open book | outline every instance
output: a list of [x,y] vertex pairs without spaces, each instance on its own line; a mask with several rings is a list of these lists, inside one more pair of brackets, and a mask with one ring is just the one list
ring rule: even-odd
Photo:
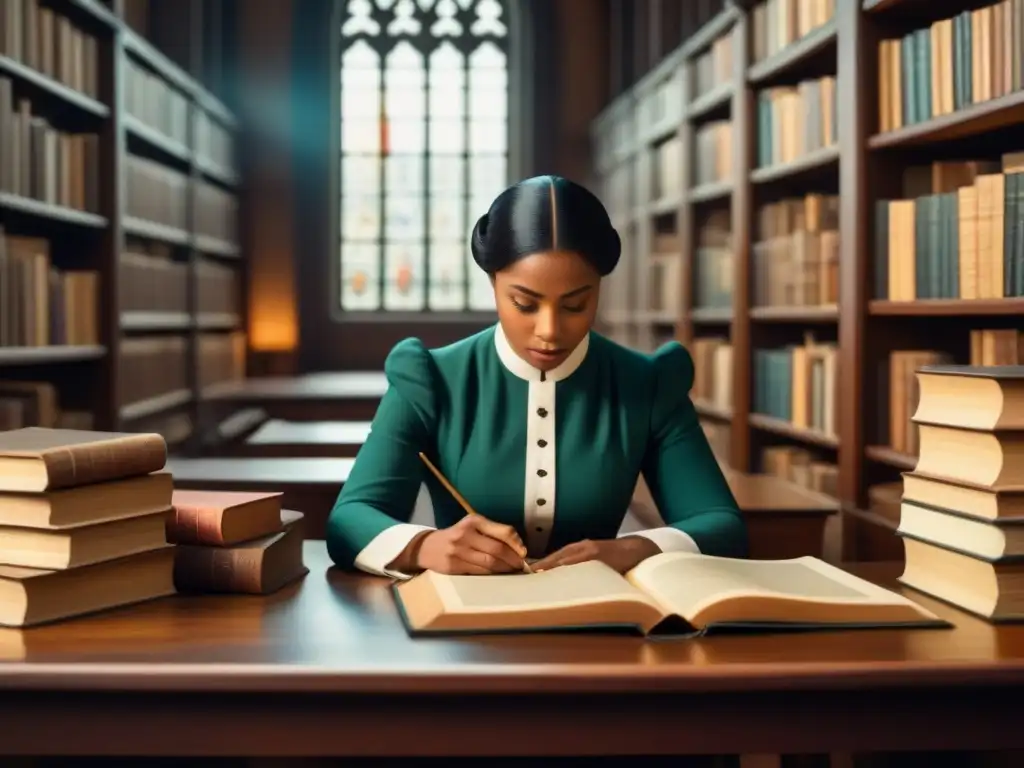
[[745,630],[855,628],[894,626],[951,626],[945,621],[905,597],[864,580],[813,557],[773,561],[742,560],[679,552],[663,553],[647,559],[624,576],[597,560],[539,573],[485,576],[450,576],[428,571],[392,586],[406,628],[413,635],[630,628],[643,634],[694,634],[719,629]]

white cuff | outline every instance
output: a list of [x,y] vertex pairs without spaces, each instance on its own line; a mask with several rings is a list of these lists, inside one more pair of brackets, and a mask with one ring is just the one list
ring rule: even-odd
[[687,552],[700,554],[700,549],[694,540],[686,533],[678,529],[666,526],[657,528],[638,531],[625,535],[644,537],[652,541],[664,552]]
[[369,573],[403,580],[411,578],[411,574],[406,574],[386,567],[407,547],[414,537],[425,531],[433,531],[437,529],[431,527],[406,523],[399,523],[386,529],[376,536],[357,556],[354,563],[357,568]]

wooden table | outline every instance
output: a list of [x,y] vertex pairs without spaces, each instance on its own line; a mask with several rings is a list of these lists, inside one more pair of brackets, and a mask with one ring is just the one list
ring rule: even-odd
[[[820,753],[828,751],[1023,747],[1024,626],[993,626],[922,597],[920,602],[957,623],[954,630],[881,630],[651,642],[629,637],[564,635],[411,640],[400,624],[385,580],[331,570],[322,543],[306,542],[307,578],[270,597],[175,597],[31,630],[0,633],[0,706],[5,754],[331,756],[635,755],[717,753]],[[894,575],[892,565],[869,564],[860,570],[884,583]]]
[[[780,559],[805,555],[822,556],[826,522],[839,511],[838,501],[770,475],[741,473],[723,466],[723,471],[739,507],[743,512],[748,526],[751,557],[755,559]],[[648,488],[641,477],[635,492],[632,509],[636,517],[649,527],[665,525]]]
[[294,377],[260,377],[209,388],[203,395],[211,404],[225,409],[249,406],[263,407],[271,417],[298,421],[309,420],[369,420],[373,418],[380,400],[388,388],[384,372],[323,372]]
[[288,421],[280,419],[273,419],[266,422],[242,442],[229,447],[230,455],[260,457],[354,457],[365,441],[370,431],[371,421]]

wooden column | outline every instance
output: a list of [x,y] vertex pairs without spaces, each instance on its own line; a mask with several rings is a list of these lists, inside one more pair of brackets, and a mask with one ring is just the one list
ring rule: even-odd
[[733,75],[734,85],[731,109],[734,148],[733,163],[733,190],[731,204],[734,269],[730,339],[733,350],[733,409],[730,438],[731,465],[742,472],[750,471],[751,461],[749,417],[751,396],[752,358],[749,300],[753,193],[750,178],[752,166],[754,136],[753,123],[753,93],[746,81],[746,73],[749,66],[749,23],[747,14],[741,14],[733,27]]

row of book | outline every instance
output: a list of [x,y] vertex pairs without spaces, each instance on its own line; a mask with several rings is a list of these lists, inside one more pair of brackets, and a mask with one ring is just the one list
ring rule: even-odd
[[22,592],[24,599],[0,604],[0,626],[26,627],[170,596],[179,592],[268,594],[309,573],[302,560],[303,518],[300,513],[282,509],[281,494],[175,490],[171,474],[166,472],[167,444],[161,435],[78,431],[34,427],[0,432],[0,457],[16,455],[19,461],[0,463],[0,582]]
[[835,16],[835,0],[765,0],[753,7],[751,14],[751,57],[755,63],[779,53],[792,44],[828,23]]
[[45,118],[36,114],[34,106],[28,99],[15,99],[12,81],[0,76],[0,191],[50,204],[63,206],[94,213],[99,211],[98,169],[99,144],[97,135],[89,133],[74,134],[54,128]]
[[[164,245],[143,246],[133,244],[133,250],[120,253],[119,291],[121,312],[188,313],[189,263],[172,259],[169,247]],[[197,300],[197,311],[201,314],[226,315],[239,315],[241,308],[241,276],[238,270],[229,265],[209,259],[200,259],[195,264]]]
[[[120,344],[119,389],[122,406],[126,407],[166,396],[189,392],[190,348],[187,336],[162,334],[124,337]],[[245,337],[243,332],[235,331],[227,333],[200,333],[196,340],[196,361],[199,387],[203,388],[240,381],[245,377]]]
[[734,62],[734,53],[733,36],[730,32],[716,39],[706,51],[695,57],[691,65],[690,99],[694,100],[733,80]]
[[875,205],[874,237],[875,247],[875,297],[898,301],[921,299],[985,299],[1024,296],[1024,151],[1004,155],[1000,161],[940,161],[923,168],[912,168],[904,179],[903,199],[877,201]]
[[651,172],[652,184],[652,200],[668,200],[682,195],[685,186],[683,175],[681,171],[683,160],[683,141],[677,136],[673,136],[655,147],[652,152]]
[[[956,362],[953,355],[947,352],[927,349],[913,350],[893,350],[878,368],[878,434],[885,436],[889,447],[904,455],[917,456],[919,452],[918,432],[912,417],[918,406],[920,394],[915,370],[925,366],[948,365]],[[983,367],[1024,365],[1024,333],[1017,329],[1005,328],[1001,329],[972,329],[969,336],[969,361],[972,366]]]
[[93,345],[99,343],[99,281],[97,272],[89,270],[64,271],[53,266],[49,241],[42,238],[27,237],[8,234],[0,225],[0,347],[38,347],[56,345]]
[[184,147],[189,145],[188,127],[190,106],[188,97],[162,77],[132,58],[127,58],[124,67],[124,106],[127,113],[149,128]]
[[693,256],[693,298],[692,305],[696,308],[723,308],[732,306],[734,275],[734,256],[730,209],[718,208],[707,213],[698,224],[695,236],[695,248]]
[[733,140],[733,126],[729,120],[720,120],[705,123],[694,130],[693,177],[692,184],[696,186],[732,180],[734,151]]
[[751,253],[753,280],[752,305],[757,306],[834,306],[838,301],[839,231],[838,196],[814,193],[800,198],[783,200],[760,207],[757,214],[756,240]]
[[879,131],[885,132],[928,120],[1020,90],[1024,84],[1024,40],[1019,31],[1024,20],[1024,4],[1019,0],[1003,0],[980,8],[964,10],[952,17],[941,19],[897,38],[880,41],[878,49]]
[[760,91],[757,97],[756,136],[757,165],[762,168],[796,161],[809,153],[836,145],[838,138],[836,111],[836,80],[831,75],[817,79],[803,81],[794,86],[779,86]]
[[99,98],[98,85],[98,49],[96,40],[69,18],[40,0],[5,0],[0,6],[0,56],[8,57],[70,88],[93,98]]
[[652,251],[648,259],[649,277],[649,311],[669,319],[680,310],[681,280],[683,261],[682,241],[676,232],[656,233],[653,238]]
[[802,344],[776,349],[756,349],[753,354],[753,379],[752,412],[784,421],[799,429],[811,430],[820,434],[834,437],[838,435],[836,406],[839,377],[839,358],[837,344],[816,342],[811,334],[807,334]]
[[733,349],[727,337],[706,336],[695,339],[690,347],[695,369],[694,383],[690,393],[692,399],[709,406],[720,412],[731,412],[733,405]]

